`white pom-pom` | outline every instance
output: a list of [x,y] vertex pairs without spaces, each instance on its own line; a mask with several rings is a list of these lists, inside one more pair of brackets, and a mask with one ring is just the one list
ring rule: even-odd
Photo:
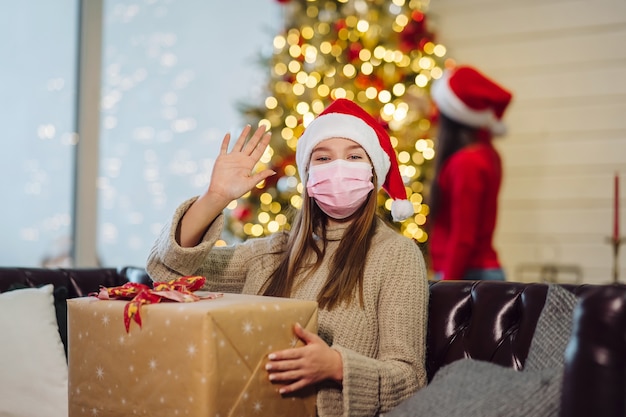
[[496,121],[491,124],[490,128],[491,132],[494,137],[498,137],[506,135],[507,131],[507,128],[505,124],[501,121]]
[[392,203],[391,212],[393,221],[398,222],[406,219],[413,215],[414,211],[413,204],[407,200],[394,200]]

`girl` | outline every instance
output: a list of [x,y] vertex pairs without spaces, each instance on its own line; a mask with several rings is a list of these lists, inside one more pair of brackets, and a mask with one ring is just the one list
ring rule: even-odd
[[305,346],[270,353],[266,367],[269,380],[286,384],[279,394],[286,394],[313,385],[318,389],[317,410],[319,416],[376,416],[389,410],[426,384],[425,357],[428,290],[424,259],[416,243],[400,234],[376,216],[377,190],[382,186],[394,200],[391,212],[398,222],[414,213],[412,205],[408,202],[389,136],[377,121],[352,101],[341,99],[335,101],[308,126],[297,145],[296,160],[301,179],[306,184],[302,205],[289,231],[227,247],[213,247],[223,226],[223,210],[231,201],[240,197],[274,172],[269,170],[251,174],[271,137],[262,126],[248,139],[251,129],[246,127],[229,152],[229,134],[224,139],[206,193],[183,203],[176,211],[171,223],[157,240],[147,262],[147,270],[154,281],[164,281],[183,275],[201,275],[207,277],[206,290],[288,297],[317,301],[319,306],[319,334],[313,334],[296,325],[293,331]]
[[510,93],[472,67],[462,66],[448,72],[433,84],[431,94],[440,114],[434,177],[431,192],[430,234],[429,245],[431,260],[436,279],[455,280],[506,280],[493,244],[493,236],[496,224],[498,196],[502,177],[501,158],[492,143],[492,137],[504,134],[505,127],[501,120],[504,112],[512,97]]

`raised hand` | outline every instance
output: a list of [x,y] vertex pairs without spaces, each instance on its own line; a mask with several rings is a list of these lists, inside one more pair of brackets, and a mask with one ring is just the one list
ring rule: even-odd
[[276,173],[271,170],[266,170],[256,173],[252,172],[268,145],[272,135],[265,131],[265,126],[260,126],[248,140],[251,128],[248,124],[243,130],[229,153],[230,134],[226,134],[221,145],[220,153],[214,164],[211,181],[207,192],[215,198],[223,198],[227,203],[240,197],[250,190],[260,182],[270,176]]
[[211,180],[207,191],[198,198],[189,208],[181,220],[179,231],[176,237],[180,245],[184,247],[192,247],[198,244],[209,226],[231,201],[240,197],[250,190],[260,182],[276,172],[268,169],[254,174],[253,169],[260,159],[269,143],[271,136],[264,126],[257,128],[253,135],[248,139],[251,129],[248,124],[243,130],[229,153],[230,134],[226,134],[223,140],[220,151],[213,168]]

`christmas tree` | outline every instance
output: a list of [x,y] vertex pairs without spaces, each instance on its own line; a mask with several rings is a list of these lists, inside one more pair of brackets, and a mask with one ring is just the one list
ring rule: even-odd
[[[434,154],[433,144],[434,120],[428,93],[431,81],[442,76],[446,48],[436,43],[427,21],[426,7],[429,1],[403,0],[280,0],[284,13],[285,29],[273,40],[273,54],[263,60],[270,72],[265,99],[260,102],[242,104],[241,110],[247,122],[253,125],[264,123],[272,132],[272,141],[260,163],[262,169],[271,168],[277,173],[228,207],[228,230],[240,240],[266,235],[281,230],[289,230],[294,208],[300,208],[303,186],[295,168],[295,151],[297,140],[307,125],[334,99],[344,97],[357,102],[384,125],[392,138],[409,199],[414,205],[416,215],[396,225],[403,234],[424,244],[428,237],[423,228],[428,214],[428,206],[424,203],[425,183]],[[379,211],[390,220],[391,200],[382,190],[379,194]]]

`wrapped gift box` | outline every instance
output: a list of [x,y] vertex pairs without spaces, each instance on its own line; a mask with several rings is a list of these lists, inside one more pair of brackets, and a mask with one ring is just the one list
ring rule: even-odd
[[96,416],[156,416],[225,417],[252,416],[315,416],[315,393],[311,390],[284,397],[277,392],[279,385],[271,383],[264,368],[268,353],[303,344],[293,335],[293,325],[297,322],[312,332],[317,332],[317,303],[312,301],[225,293],[221,298],[185,303],[165,302],[141,306],[142,327],[132,322],[128,333],[123,324],[123,312],[127,300],[101,300],[89,297],[68,300],[69,417]]

